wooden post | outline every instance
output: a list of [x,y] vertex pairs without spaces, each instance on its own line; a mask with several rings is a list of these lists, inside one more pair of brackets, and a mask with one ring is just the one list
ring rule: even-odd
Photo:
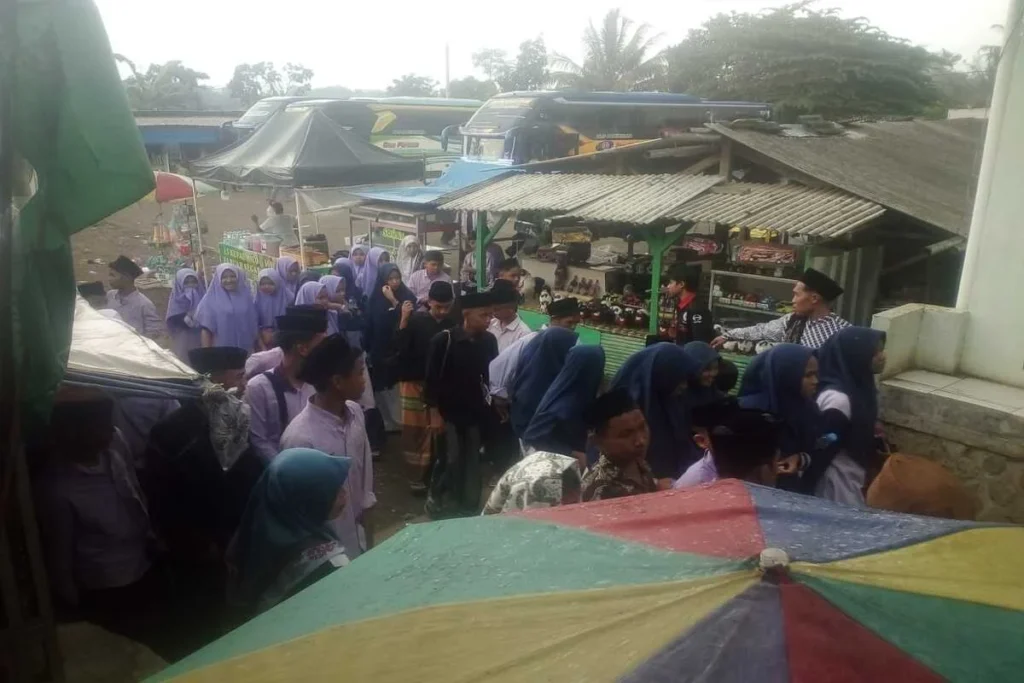
[[732,173],[733,151],[733,140],[723,137],[721,143],[719,169],[719,175],[727,179],[727,182],[731,181]]

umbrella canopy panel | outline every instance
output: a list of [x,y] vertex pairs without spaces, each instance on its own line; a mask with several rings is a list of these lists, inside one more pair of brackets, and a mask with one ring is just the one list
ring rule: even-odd
[[1024,596],[1018,569],[1024,556],[1024,529],[934,519],[848,507],[726,479],[710,486],[504,515],[413,525],[357,560],[162,673],[158,680],[262,683],[274,681],[347,679],[362,681],[706,681],[713,683],[859,682],[1018,681],[1024,662],[1019,640],[1024,628]]
[[154,171],[156,188],[142,199],[159,203],[170,202],[192,199],[196,196],[217,192],[216,188],[205,183],[197,181],[183,175],[161,171]]
[[192,163],[193,176],[201,179],[239,184],[291,187],[331,187],[416,180],[423,179],[423,160],[405,158],[380,149],[361,138],[357,133],[343,129],[319,110],[311,108],[278,112],[252,136],[236,145]]

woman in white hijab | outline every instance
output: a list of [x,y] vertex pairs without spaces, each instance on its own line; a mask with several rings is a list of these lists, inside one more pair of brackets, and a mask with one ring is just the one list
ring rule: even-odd
[[401,273],[403,282],[407,282],[412,273],[422,268],[423,254],[422,248],[415,235],[407,235],[402,241],[398,250],[395,261]]

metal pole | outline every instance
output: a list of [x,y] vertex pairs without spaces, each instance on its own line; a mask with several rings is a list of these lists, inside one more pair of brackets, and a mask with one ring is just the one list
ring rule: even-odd
[[445,98],[450,98],[450,54],[449,45],[447,42],[445,45],[445,85],[444,92]]
[[294,195],[296,214],[296,221],[298,228],[298,233],[300,245],[300,257],[299,261],[301,269],[305,270],[305,260],[304,239],[301,221],[301,208],[298,190],[294,191]]
[[[198,263],[203,279],[203,284],[207,283],[207,274],[205,266],[205,260],[204,249],[202,240],[200,218],[197,197],[195,178],[190,178],[192,189],[192,194],[196,226],[196,241],[199,253],[198,258]],[[195,256],[193,259],[195,264]]]

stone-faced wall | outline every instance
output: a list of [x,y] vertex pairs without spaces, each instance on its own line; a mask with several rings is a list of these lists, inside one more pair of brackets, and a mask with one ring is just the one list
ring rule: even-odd
[[978,502],[979,520],[1024,524],[1024,416],[967,400],[918,391],[896,381],[882,383],[880,387],[880,404],[888,438],[899,451],[931,458],[939,462],[961,479]]

